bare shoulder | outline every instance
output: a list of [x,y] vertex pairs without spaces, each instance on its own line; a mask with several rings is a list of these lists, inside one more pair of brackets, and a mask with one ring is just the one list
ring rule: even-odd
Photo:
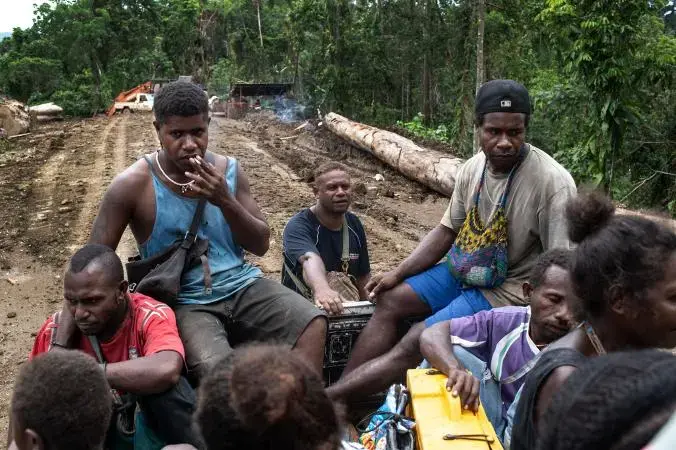
[[148,182],[151,172],[148,164],[144,159],[140,159],[117,175],[115,177],[112,181],[109,189],[114,189],[121,192],[134,192],[138,193],[138,189],[144,187]]
[[552,343],[547,347],[547,351],[559,349],[569,349],[576,350],[584,354],[583,342],[585,341],[586,335],[582,329],[578,327],[575,327],[568,333],[556,341]]
[[212,151],[209,151],[209,153],[213,158],[213,163],[219,171],[224,170],[226,170],[225,169],[229,163],[231,158],[225,155],[218,154]]
[[115,204],[117,208],[122,205],[132,208],[141,197],[141,193],[145,192],[149,185],[149,181],[151,176],[151,172],[147,162],[143,159],[140,159],[120,173],[114,177],[107,189],[102,206],[110,207]]
[[553,370],[540,387],[537,395],[535,416],[536,421],[544,415],[552,401],[553,398],[565,382],[577,369],[577,367],[568,365],[560,366]]
[[577,366],[567,365],[563,365],[565,366],[560,366],[553,370],[542,385],[541,392],[550,391],[552,395],[557,391],[572,374],[574,372],[577,370]]

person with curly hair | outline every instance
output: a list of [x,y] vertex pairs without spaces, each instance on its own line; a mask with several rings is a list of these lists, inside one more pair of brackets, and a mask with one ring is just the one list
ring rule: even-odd
[[[194,415],[194,420],[207,450],[359,450],[365,450],[363,446],[353,442],[342,441],[343,433],[341,415],[327,395],[320,375],[304,360],[287,346],[259,343],[238,347],[227,356],[217,362],[203,379],[198,391],[198,405]],[[166,446],[163,450],[195,450],[191,445]]]
[[652,348],[673,348],[676,344],[676,233],[665,226],[640,216],[617,215],[610,199],[599,193],[594,192],[577,196],[567,206],[568,232],[572,241],[578,243],[571,273],[574,291],[579,299],[575,313],[580,325],[549,347],[529,374],[518,397],[515,420],[511,440],[512,450],[533,450],[538,439],[537,424],[568,377],[589,358],[617,351]]
[[498,436],[502,439],[510,425],[510,410],[516,393],[523,384],[526,375],[536,362],[543,349],[549,344],[566,334],[573,324],[570,309],[572,291],[569,272],[572,259],[572,250],[554,249],[541,254],[527,282],[523,284],[524,295],[531,302],[528,307],[509,306],[480,312],[474,315],[441,322],[425,330],[420,339],[421,352],[432,366],[448,376],[447,388],[454,396],[459,397],[464,407],[476,411],[480,401]]

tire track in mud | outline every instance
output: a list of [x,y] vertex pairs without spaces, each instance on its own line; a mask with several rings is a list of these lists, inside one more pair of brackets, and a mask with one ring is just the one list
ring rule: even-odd
[[[116,142],[115,151],[115,175],[120,173],[144,155],[152,152],[159,146],[159,142],[152,126],[152,122],[153,118],[152,114],[139,113],[129,116],[124,116],[124,132],[119,134]],[[117,252],[121,259],[123,264],[127,262],[128,258],[134,256],[138,253],[136,241],[129,227],[127,227],[117,248]]]
[[126,123],[126,117],[113,116],[106,125],[93,155],[94,160],[90,170],[85,193],[82,202],[82,206],[74,228],[69,248],[71,253],[86,243],[89,237],[94,219],[97,213],[101,198],[110,181],[117,150],[115,143],[119,138],[120,133],[123,133]]
[[[78,224],[78,229],[84,231],[78,238],[73,240],[73,250],[85,243],[89,236],[94,219],[97,213],[103,196],[107,188],[114,177],[121,173],[130,165],[144,154],[152,151],[156,144],[150,131],[150,116],[145,114],[114,116],[111,120],[112,128],[107,128],[101,138],[100,144],[97,149],[95,166],[93,170],[95,178],[90,181]],[[136,242],[128,226],[122,236],[116,251],[124,264],[129,258],[137,253]]]
[[[145,154],[151,153],[157,149],[159,145],[159,141],[152,125],[153,115],[151,114],[140,113],[124,117],[124,133],[120,133],[116,142],[116,147],[115,174],[119,174]],[[129,257],[135,256],[138,252],[136,241],[129,227],[127,227],[117,248],[117,252],[123,263],[126,263]]]
[[209,150],[219,154],[235,157],[248,177],[252,194],[267,220],[271,233],[269,250],[262,258],[247,253],[246,259],[260,268],[268,278],[279,279],[282,265],[282,235],[284,226],[292,214],[288,213],[300,202],[310,204],[313,200],[311,192],[292,169],[259,146],[257,142],[247,137],[238,128],[229,126],[230,122],[212,119],[210,127],[210,137]]
[[[121,128],[117,134],[113,150],[114,156],[113,171],[112,175],[106,184],[106,189],[114,177],[124,171],[128,164],[129,148],[129,128],[128,123],[131,119],[129,115],[123,115],[121,119]],[[136,247],[134,238],[129,227],[126,227],[116,250],[116,251],[124,265],[130,256],[134,256],[136,252]]]
[[[95,212],[91,212],[98,200],[105,166],[105,152],[107,144],[119,124],[114,120],[104,123],[100,120],[93,120],[72,127],[56,146],[53,141],[54,153],[42,166],[33,182],[31,194],[27,206],[31,212],[25,232],[27,244],[43,261],[60,266],[66,261],[72,252],[85,241],[90,229]],[[101,135],[101,145],[95,146],[77,139],[81,133]],[[51,251],[44,251],[51,246]]]
[[[6,204],[2,216],[21,215],[25,217],[24,225],[16,230],[16,238],[11,255],[11,269],[5,273],[14,281],[4,288],[0,304],[0,316],[8,318],[2,323],[0,335],[0,435],[5,435],[8,424],[7,409],[17,371],[31,348],[35,333],[48,315],[59,309],[62,298],[62,276],[63,266],[70,256],[73,248],[83,243],[89,233],[104,179],[107,158],[105,153],[118,127],[117,121],[97,119],[66,122],[62,125],[50,124],[38,129],[33,142],[25,142],[22,148],[33,151],[31,147],[40,149],[29,171],[14,161],[15,171],[11,180],[26,195],[23,201]],[[50,132],[54,137],[40,138],[41,132],[59,128],[61,132]],[[9,311],[17,318],[9,321]]]
[[34,206],[33,210],[35,213],[29,219],[27,230],[29,232],[51,226],[47,220],[50,215],[55,212],[55,197],[57,185],[57,174],[61,171],[66,159],[66,153],[60,152],[49,159],[39,172],[34,182],[34,186],[33,195],[39,199]]

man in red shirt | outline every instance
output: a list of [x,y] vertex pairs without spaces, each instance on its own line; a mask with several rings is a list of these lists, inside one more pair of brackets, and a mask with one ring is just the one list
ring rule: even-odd
[[114,421],[118,431],[131,431],[133,422],[133,412],[137,402],[149,427],[167,444],[187,442],[199,446],[191,425],[191,417],[195,401],[195,393],[182,375],[184,364],[184,348],[179,336],[173,311],[166,305],[141,294],[129,294],[121,262],[113,250],[103,245],[89,244],[73,254],[64,278],[64,299],[78,329],[65,346],[56,343],[55,339],[59,321],[59,311],[48,319],[38,333],[30,357],[61,347],[81,350],[97,359],[113,392],[114,408],[121,415]]

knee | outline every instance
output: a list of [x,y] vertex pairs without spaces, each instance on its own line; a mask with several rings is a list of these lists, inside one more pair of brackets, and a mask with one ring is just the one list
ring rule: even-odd
[[398,295],[392,293],[393,289],[382,294],[378,300],[373,315],[379,319],[395,321],[405,319],[408,315],[404,307],[404,303]]

